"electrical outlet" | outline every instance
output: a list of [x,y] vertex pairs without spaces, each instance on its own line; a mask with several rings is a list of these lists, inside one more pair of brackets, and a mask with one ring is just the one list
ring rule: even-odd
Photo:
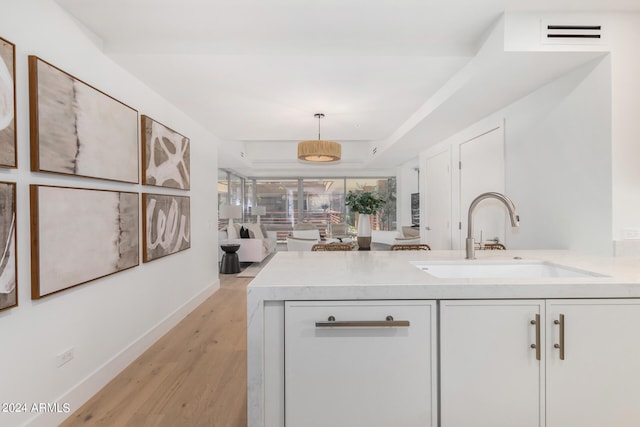
[[57,366],[60,367],[65,364],[72,360],[74,357],[74,348],[72,347],[57,355],[56,359],[57,363]]
[[640,239],[640,229],[628,228],[627,229],[623,229],[623,239],[626,240],[631,240]]

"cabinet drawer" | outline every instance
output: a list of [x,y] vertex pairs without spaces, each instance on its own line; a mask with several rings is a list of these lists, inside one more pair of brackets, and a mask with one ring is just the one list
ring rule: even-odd
[[288,426],[387,426],[391,425],[414,426],[433,426],[437,417],[434,400],[436,395],[435,319],[436,311],[434,301],[331,301],[327,302],[285,302],[285,418]]

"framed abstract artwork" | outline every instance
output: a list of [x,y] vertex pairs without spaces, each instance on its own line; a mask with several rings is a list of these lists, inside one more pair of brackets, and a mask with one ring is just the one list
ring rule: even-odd
[[142,184],[188,190],[190,189],[190,139],[180,134],[147,116],[141,115],[142,133],[141,139],[143,167]]
[[29,56],[30,118],[31,153],[31,170],[134,183],[139,183],[138,128],[138,111],[130,107],[35,56]]
[[30,185],[31,214],[31,261],[32,299],[38,299],[56,292],[125,270],[139,265],[139,193],[36,185]]
[[16,241],[16,183],[0,182],[0,311],[17,306],[18,302],[17,287],[17,264]]
[[17,168],[16,122],[15,115],[16,110],[15,83],[15,45],[0,37],[0,167]]
[[148,262],[186,249],[190,248],[190,198],[186,196],[163,195],[142,193],[143,219],[143,262]]

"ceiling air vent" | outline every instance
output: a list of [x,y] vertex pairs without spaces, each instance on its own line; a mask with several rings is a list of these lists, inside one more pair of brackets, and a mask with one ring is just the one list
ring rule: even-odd
[[372,150],[372,155],[376,155],[377,151],[377,147],[374,147]]
[[243,151],[240,152],[240,157],[242,158],[246,158],[247,156],[245,152]]
[[582,24],[559,24],[543,22],[542,34],[544,43],[561,44],[601,44],[603,39],[602,25]]

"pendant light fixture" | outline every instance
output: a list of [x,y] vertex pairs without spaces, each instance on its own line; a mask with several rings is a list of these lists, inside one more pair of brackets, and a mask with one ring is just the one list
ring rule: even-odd
[[306,140],[298,143],[298,159],[310,162],[333,162],[341,160],[341,146],[339,143],[332,141],[322,140],[320,136],[320,120],[324,117],[324,113],[317,113],[313,116],[318,118],[318,140]]

